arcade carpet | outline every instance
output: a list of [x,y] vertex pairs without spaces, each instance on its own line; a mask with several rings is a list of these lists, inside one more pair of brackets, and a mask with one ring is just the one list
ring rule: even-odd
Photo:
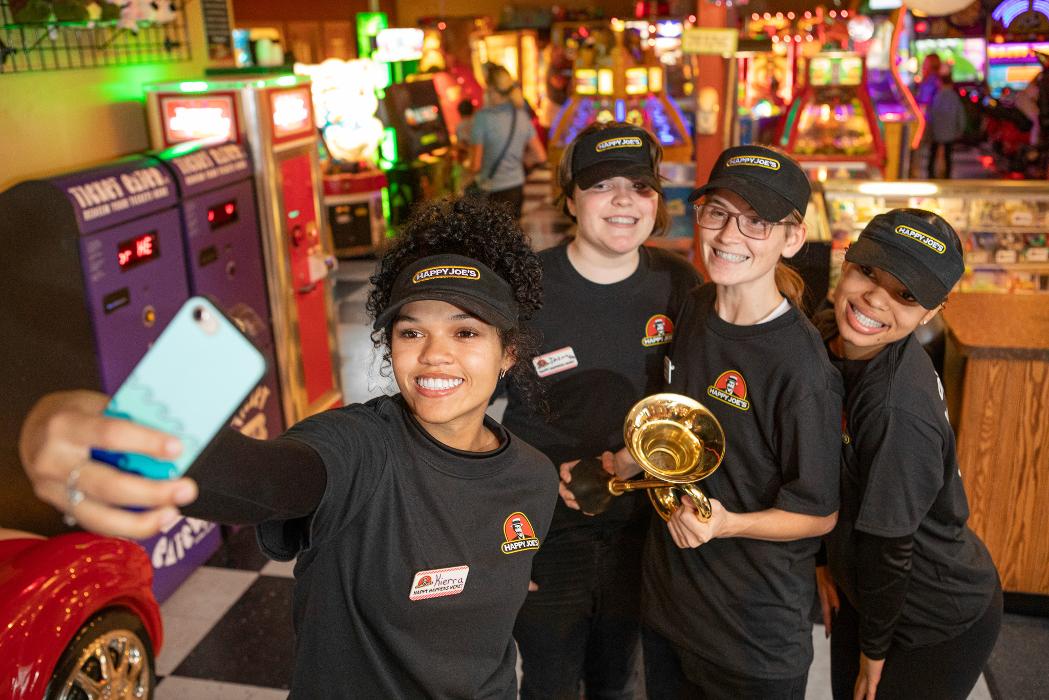
[[[230,533],[223,547],[162,605],[166,641],[157,661],[158,680],[157,700],[282,700],[287,697],[293,659],[293,642],[291,622],[292,565],[266,561],[257,549],[251,528]],[[393,388],[377,373],[377,356],[372,347],[364,306],[368,278],[374,267],[372,259],[340,262],[336,288],[339,317],[338,334],[343,384],[347,402],[360,401]],[[1003,631],[1001,647],[1008,652],[1001,660],[1001,672],[995,675],[997,693],[992,697],[982,679],[971,700],[1025,700],[1039,695],[1015,694],[1016,680],[1045,666],[1031,657],[1039,647],[1024,644],[1026,630],[1016,626],[1016,633]],[[527,187],[522,227],[531,234],[535,248],[546,248],[561,241],[570,224],[548,201],[550,171],[537,171]],[[816,658],[811,669],[807,700],[829,700],[829,646],[819,626],[814,631]],[[498,401],[492,408],[501,413]],[[645,697],[641,687],[636,697]]]

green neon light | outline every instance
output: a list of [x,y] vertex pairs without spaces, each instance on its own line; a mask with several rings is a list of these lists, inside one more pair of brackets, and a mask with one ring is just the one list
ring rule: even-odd
[[298,210],[292,210],[288,212],[288,218],[291,219],[295,219],[299,217],[300,215],[300,211]]
[[393,127],[385,127],[382,141],[379,149],[383,159],[392,163],[398,162],[398,153],[396,132]]
[[[381,197],[382,209],[384,220],[387,224],[390,220],[391,212],[390,206],[389,187],[383,187],[381,191]],[[387,236],[389,237],[393,235],[393,231],[387,227]]]
[[275,81],[276,84],[282,86],[292,86],[298,84],[298,78],[293,75],[288,75],[277,78]]
[[371,40],[382,30],[389,27],[387,14],[380,12],[357,13],[357,42],[359,58],[369,58],[374,51]]
[[207,90],[209,86],[207,82],[203,81],[188,81],[179,83],[178,87],[181,92],[190,93],[203,92]]
[[794,122],[797,118],[800,110],[801,101],[797,100],[789,111],[785,123],[780,143],[781,147],[787,147],[789,144]]

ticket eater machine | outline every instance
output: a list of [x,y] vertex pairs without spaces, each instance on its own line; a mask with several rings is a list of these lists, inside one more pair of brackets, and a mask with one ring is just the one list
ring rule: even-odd
[[190,294],[209,296],[229,316],[233,318],[266,358],[268,370],[264,378],[233,417],[230,426],[255,439],[275,438],[284,428],[276,368],[275,350],[253,185],[251,160],[243,144],[228,143],[214,146],[178,145],[155,155],[167,168],[176,181],[181,195],[178,205],[183,224],[185,260]]
[[[159,161],[139,155],[100,167],[43,180],[23,182],[0,195],[0,238],[10,253],[0,258],[0,292],[4,301],[0,321],[0,386],[4,386],[0,412],[0,468],[3,472],[0,506],[5,526],[51,535],[64,530],[58,512],[36,499],[22,470],[16,450],[19,428],[31,404],[45,392],[81,388],[113,394],[190,294],[186,271],[176,182]],[[220,546],[220,535],[215,524],[184,518],[165,531],[142,542],[154,565],[154,593],[162,601]]]
[[152,143],[158,150],[191,140],[232,141],[246,146],[252,156],[267,283],[285,423],[290,426],[304,417],[342,403],[337,372],[335,319],[332,295],[334,259],[331,238],[321,210],[321,180],[318,159],[318,142],[308,78],[286,75],[272,78],[224,80],[156,84],[145,87]]

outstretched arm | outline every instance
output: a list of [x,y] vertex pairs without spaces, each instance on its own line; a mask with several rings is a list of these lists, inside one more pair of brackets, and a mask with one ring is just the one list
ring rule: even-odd
[[[309,513],[319,502],[326,483],[323,462],[311,449],[293,440],[254,441],[226,430],[189,471],[204,486],[200,490],[195,479],[153,480],[124,472],[89,458],[92,447],[115,452],[136,452],[164,460],[173,458],[182,450],[179,441],[170,435],[127,421],[103,416],[109,398],[97,392],[73,391],[48,394],[35,404],[23,425],[19,442],[20,457],[38,498],[74,517],[83,528],[99,533],[141,539],[158,532],[181,516],[179,509],[201,498],[200,504],[187,509],[187,513],[207,519],[245,523]],[[296,489],[287,488],[287,473],[295,473]]]

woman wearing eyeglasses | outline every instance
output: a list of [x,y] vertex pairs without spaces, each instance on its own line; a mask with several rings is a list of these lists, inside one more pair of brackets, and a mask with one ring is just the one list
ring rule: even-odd
[[[705,520],[687,497],[665,527],[650,527],[643,573],[643,630],[647,688],[649,698],[803,698],[812,654],[810,612],[814,598],[814,560],[820,537],[834,526],[837,515],[842,381],[827,359],[819,336],[798,307],[802,279],[781,261],[796,254],[806,239],[803,218],[811,188],[800,166],[781,153],[759,146],[728,148],[719,158],[706,185],[693,192],[703,261],[709,281],[685,300],[665,375],[667,390],[697,398],[717,416],[725,431],[728,449],[720,468],[700,485],[710,499],[710,518]],[[623,450],[613,459],[618,476],[629,477],[640,471]]]

